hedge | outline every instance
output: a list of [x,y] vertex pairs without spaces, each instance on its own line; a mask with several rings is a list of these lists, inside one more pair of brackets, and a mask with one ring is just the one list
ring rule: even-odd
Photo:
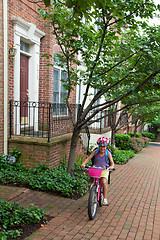
[[131,137],[129,135],[125,134],[115,134],[115,141],[116,147],[117,147],[121,150],[127,150],[131,149],[130,144]]

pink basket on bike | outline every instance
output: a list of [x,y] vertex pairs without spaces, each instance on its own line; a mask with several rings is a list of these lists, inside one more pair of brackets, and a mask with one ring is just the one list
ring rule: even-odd
[[100,178],[101,174],[103,170],[103,168],[90,167],[89,170],[89,176],[91,177]]

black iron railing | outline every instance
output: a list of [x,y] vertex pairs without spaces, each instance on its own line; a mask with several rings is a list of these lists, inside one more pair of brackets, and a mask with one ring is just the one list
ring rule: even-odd
[[[50,138],[72,132],[73,126],[71,119],[68,113],[68,109],[66,104],[62,103],[61,104],[41,102],[34,102],[10,101],[10,139],[14,135],[28,136],[37,137],[48,138],[48,143],[50,140]],[[71,109],[73,114],[73,117],[76,118],[78,109],[78,104],[70,104]]]
[[[17,101],[10,101],[10,139],[13,135],[17,135],[31,137],[36,137],[47,138],[49,143],[51,137],[59,136],[73,131],[73,125],[69,114],[67,105],[64,103],[56,104],[58,103],[35,102],[31,101],[27,102]],[[106,116],[107,111],[104,111],[97,113],[95,117],[90,120],[95,122],[89,126],[88,133],[90,129],[99,129],[100,131],[108,126],[109,126],[109,118],[103,116]],[[78,110],[79,104],[70,104],[70,107],[73,114],[73,118],[77,119],[76,118]],[[93,113],[94,112],[90,112],[89,115]],[[86,136],[89,138],[89,134]],[[95,120],[100,119],[97,121]]]

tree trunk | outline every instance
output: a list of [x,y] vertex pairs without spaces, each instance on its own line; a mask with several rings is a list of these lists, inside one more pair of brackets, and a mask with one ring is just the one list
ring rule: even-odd
[[129,134],[129,120],[128,113],[126,117],[127,117],[127,134]]
[[138,128],[138,123],[137,125],[138,121],[135,122],[134,137],[136,137],[137,130]]
[[74,128],[71,141],[70,150],[68,162],[68,167],[67,171],[70,173],[74,168],[74,163],[76,151],[77,143],[78,143],[78,139],[80,131],[79,129],[75,128]]
[[111,143],[115,148],[115,135],[116,131],[115,133],[115,128],[113,128],[111,132]]
[[116,120],[116,113],[112,113],[114,112],[112,110],[111,121],[111,143],[115,148],[115,136],[116,130],[115,132]]
[[129,124],[127,124],[127,134],[129,134]]

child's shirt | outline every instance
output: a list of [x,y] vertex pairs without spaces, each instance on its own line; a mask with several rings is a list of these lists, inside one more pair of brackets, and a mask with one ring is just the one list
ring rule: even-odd
[[101,156],[100,157],[99,152],[95,158],[95,163],[93,164],[97,167],[100,167],[104,168],[109,167],[109,166],[106,161],[106,156],[104,155],[105,156]]

